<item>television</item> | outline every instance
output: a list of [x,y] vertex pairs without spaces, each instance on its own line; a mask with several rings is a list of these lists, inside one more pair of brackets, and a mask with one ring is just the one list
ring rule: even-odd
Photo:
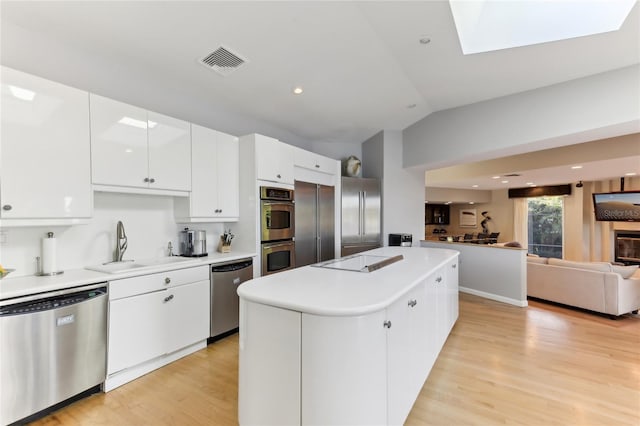
[[624,192],[594,193],[593,198],[595,213],[595,219],[598,221],[617,221],[640,222],[640,191],[626,191]]

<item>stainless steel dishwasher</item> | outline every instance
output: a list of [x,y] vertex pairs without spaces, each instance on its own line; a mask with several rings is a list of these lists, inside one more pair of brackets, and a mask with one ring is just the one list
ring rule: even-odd
[[104,382],[106,373],[107,291],[106,282],[0,301],[0,424],[5,425],[23,419],[86,391]]
[[219,338],[237,331],[239,324],[239,298],[237,294],[237,288],[241,283],[253,278],[253,267],[252,258],[238,260],[211,265],[211,311],[210,334],[211,338]]

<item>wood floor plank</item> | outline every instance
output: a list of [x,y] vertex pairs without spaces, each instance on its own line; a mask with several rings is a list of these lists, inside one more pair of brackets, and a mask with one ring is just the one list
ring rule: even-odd
[[[460,294],[460,317],[446,343],[406,422],[407,425],[640,425],[640,316],[627,315],[615,320],[596,314],[532,300],[527,308],[521,308],[465,294]],[[38,425],[237,425],[237,397],[238,337],[234,335],[217,342],[200,351],[105,394],[98,394],[77,402],[34,423]]]

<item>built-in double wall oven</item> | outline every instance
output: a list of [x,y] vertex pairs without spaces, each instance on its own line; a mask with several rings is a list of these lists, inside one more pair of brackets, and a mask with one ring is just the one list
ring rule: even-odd
[[295,266],[294,219],[295,215],[294,196],[294,191],[289,189],[261,186],[260,191],[261,259],[261,272],[262,276],[294,268]]

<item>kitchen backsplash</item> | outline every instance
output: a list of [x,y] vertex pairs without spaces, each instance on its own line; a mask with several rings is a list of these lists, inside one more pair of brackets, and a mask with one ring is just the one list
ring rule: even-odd
[[6,242],[0,245],[0,263],[6,268],[15,269],[11,277],[36,274],[36,256],[41,256],[41,240],[49,232],[53,232],[57,240],[57,268],[63,270],[80,268],[114,260],[116,224],[119,220],[123,222],[128,240],[128,246],[123,259],[144,259],[167,255],[167,245],[170,240],[176,255],[179,251],[178,242],[178,233],[185,227],[205,230],[207,235],[207,250],[209,254],[216,251],[219,237],[228,228],[234,229],[236,224],[211,223],[187,225],[174,223],[173,197],[95,192],[93,217],[87,225],[11,228],[2,228]]

